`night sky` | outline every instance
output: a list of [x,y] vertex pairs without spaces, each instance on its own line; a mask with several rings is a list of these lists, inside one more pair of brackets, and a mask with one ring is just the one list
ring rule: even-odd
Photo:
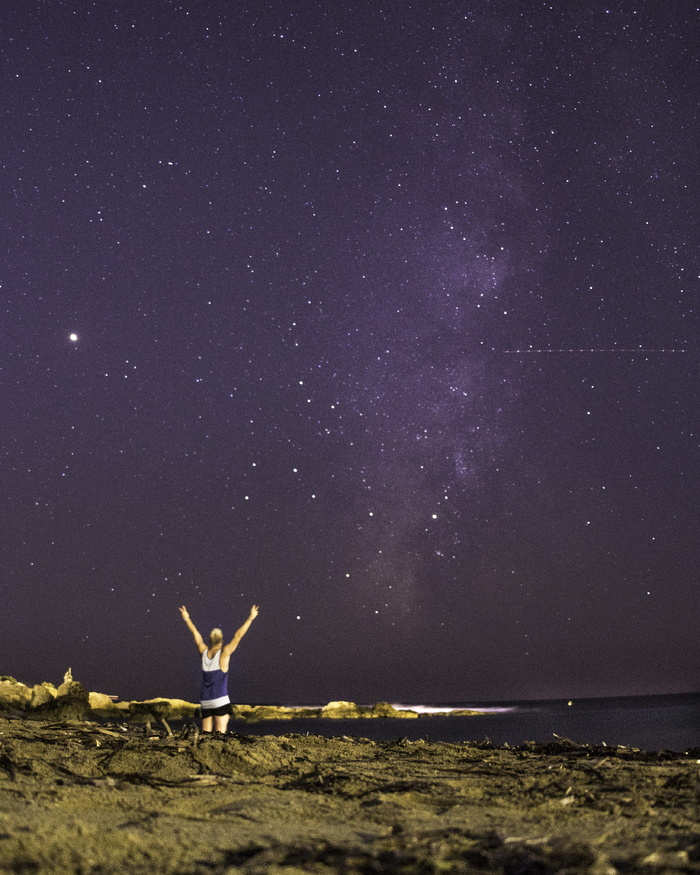
[[34,0],[5,6],[0,33],[0,410],[0,674],[58,684],[68,666],[89,688],[131,699],[163,695],[197,700],[198,658],[177,606],[185,604],[203,634],[216,624],[231,636],[255,602],[261,613],[232,660],[231,698],[244,702],[322,703],[334,699],[412,703],[685,692],[700,689],[698,302],[700,12],[695,3],[396,0],[364,2],[189,0]]

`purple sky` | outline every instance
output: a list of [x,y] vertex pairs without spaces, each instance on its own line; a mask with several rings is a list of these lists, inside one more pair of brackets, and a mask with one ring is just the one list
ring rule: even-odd
[[14,5],[1,13],[0,425],[0,672],[30,683],[60,680],[67,667],[90,688],[131,698],[165,695],[197,699],[198,658],[177,609],[184,602],[203,633],[216,624],[231,635],[255,601],[262,611],[232,662],[231,695],[237,701],[320,702],[335,699],[441,702],[697,691],[700,662],[698,312],[700,14],[694,4],[491,2],[207,2],[55,0]]

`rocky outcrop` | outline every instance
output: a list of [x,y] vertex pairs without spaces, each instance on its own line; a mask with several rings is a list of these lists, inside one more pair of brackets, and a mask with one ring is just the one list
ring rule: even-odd
[[48,682],[34,685],[31,692],[31,698],[29,704],[29,708],[35,708],[54,700],[58,694],[56,687],[52,684]]
[[243,720],[254,721],[270,719],[292,719],[294,715],[294,709],[275,706],[232,705],[232,718],[238,720]]
[[69,681],[61,684],[57,691],[56,697],[42,703],[31,709],[32,715],[40,719],[71,721],[81,721],[87,718],[90,710],[89,699],[89,694],[84,685],[76,681]]
[[319,716],[326,718],[337,719],[378,718],[415,718],[419,715],[415,711],[397,709],[385,702],[369,706],[360,706],[352,702],[342,701],[335,701],[329,703],[320,710]]
[[32,695],[32,690],[28,687],[12,677],[6,676],[0,677],[0,708],[7,711],[18,710],[23,710],[29,705]]
[[329,703],[321,708],[292,708],[283,706],[263,705],[254,706],[248,705],[232,705],[232,719],[249,721],[270,720],[282,720],[316,718],[341,719],[374,718],[414,718],[418,716],[415,711],[400,710],[387,703],[380,703],[369,706],[363,706],[347,701],[335,701]]
[[254,706],[248,705],[234,704],[232,707],[232,719],[253,721],[262,720],[281,720],[311,718],[319,716],[320,709],[306,708],[292,708],[283,706],[265,705],[260,705]]
[[[199,713],[199,705],[184,700],[160,697],[139,702],[115,702],[113,697],[95,692],[88,692],[82,684],[74,680],[69,670],[58,688],[47,682],[28,687],[10,676],[0,677],[0,712],[25,712],[28,717],[49,720],[69,720],[102,719],[147,724],[160,721],[194,719]],[[369,705],[359,705],[353,702],[338,700],[318,708],[232,704],[232,716],[234,720],[254,721],[303,719],[416,718],[420,715],[415,711],[397,708],[386,702]],[[449,713],[454,716],[474,716],[482,712],[460,709]]]
[[[406,709],[398,709],[386,702],[381,702],[367,708],[361,708],[361,716],[391,718],[418,718],[417,712]],[[371,713],[364,713],[368,711]]]
[[186,719],[194,717],[198,712],[198,705],[179,699],[158,698],[139,702],[115,702],[111,696],[95,692],[88,692],[83,684],[73,680],[69,670],[58,688],[47,681],[30,687],[9,676],[0,677],[0,713],[23,712],[30,718],[53,720],[81,720],[93,718],[120,720],[131,719],[135,722],[145,722],[144,717],[160,720],[164,718],[173,719]]
[[144,715],[150,715],[155,720],[189,719],[197,715],[200,706],[178,699],[170,699],[161,697],[140,702],[127,702],[129,715],[137,721]]
[[360,709],[354,702],[342,701],[334,701],[330,702],[321,709],[320,716],[335,719],[350,719],[360,717]]
[[89,703],[91,712],[96,716],[108,719],[123,719],[125,710],[128,710],[128,703],[116,703],[111,696],[105,694],[94,692],[89,692]]

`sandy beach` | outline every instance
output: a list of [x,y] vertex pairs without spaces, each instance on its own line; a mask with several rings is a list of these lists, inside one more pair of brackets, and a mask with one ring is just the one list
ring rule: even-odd
[[700,872],[699,750],[677,753],[582,745],[564,740],[509,749],[484,743],[376,742],[353,736],[327,738],[311,735],[202,737],[192,722],[170,736],[163,730],[75,721],[48,723],[7,716],[0,719],[0,870],[12,872],[79,873],[382,873],[531,873]]

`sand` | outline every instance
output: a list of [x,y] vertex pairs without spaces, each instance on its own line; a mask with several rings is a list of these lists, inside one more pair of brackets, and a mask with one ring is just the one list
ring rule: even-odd
[[164,732],[85,722],[42,723],[16,718],[0,718],[0,871],[55,873],[336,873],[462,873],[493,872],[526,875],[557,873],[700,872],[699,751],[646,753],[627,748],[594,747],[565,741],[507,749],[486,743],[376,742],[358,737],[327,738],[311,735],[202,737],[190,723],[170,737]]

